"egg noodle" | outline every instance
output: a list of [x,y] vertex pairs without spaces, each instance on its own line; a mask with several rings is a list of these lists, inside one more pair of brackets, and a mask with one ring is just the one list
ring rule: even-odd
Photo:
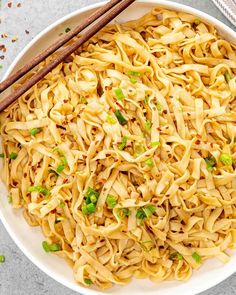
[[[41,226],[45,239],[42,246],[46,252],[53,252],[67,260],[73,268],[75,280],[85,286],[95,285],[101,288],[109,288],[114,284],[125,285],[133,278],[149,278],[156,283],[167,279],[186,280],[190,278],[192,271],[200,266],[206,259],[214,257],[225,263],[230,259],[226,249],[236,246],[236,99],[236,61],[235,46],[221,38],[214,27],[191,15],[155,7],[151,12],[137,20],[122,24],[112,24],[106,27],[63,63],[55,69],[1,114],[1,133],[3,140],[3,179],[9,190],[9,200],[13,208],[23,208],[24,216],[31,226]],[[39,66],[44,67],[48,60]]]

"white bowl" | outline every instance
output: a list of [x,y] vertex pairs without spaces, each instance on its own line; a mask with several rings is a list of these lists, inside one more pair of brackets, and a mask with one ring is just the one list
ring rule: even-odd
[[[181,294],[193,295],[201,292],[219,283],[228,277],[236,271],[236,252],[231,251],[231,259],[229,263],[223,265],[215,259],[208,260],[199,270],[195,272],[189,281],[183,282],[172,281],[155,284],[147,280],[134,280],[129,284],[125,286],[114,286],[111,290],[105,291],[84,288],[74,282],[72,269],[68,266],[64,260],[59,258],[55,255],[46,254],[42,249],[41,243],[44,238],[41,232],[40,228],[31,228],[25,221],[20,210],[13,210],[7,202],[7,190],[1,182],[0,184],[0,217],[5,227],[12,238],[18,246],[29,259],[43,271],[55,280],[73,290],[86,295],[110,293],[114,294],[128,294],[130,291],[137,295],[142,294],[183,295]],[[76,11],[70,14],[51,25],[30,42],[23,51],[19,54],[10,67],[4,77],[4,80],[14,70],[24,63],[37,53],[38,53],[55,40],[60,32],[66,27],[75,25],[79,20],[83,19],[96,9],[105,3],[99,3]],[[224,24],[216,19],[202,12],[187,6],[173,2],[158,0],[144,1],[137,1],[117,18],[121,22],[137,18],[149,11],[153,6],[158,5],[174,10],[187,12],[195,15],[213,25],[217,28],[222,36],[227,39],[236,42],[236,33]]]

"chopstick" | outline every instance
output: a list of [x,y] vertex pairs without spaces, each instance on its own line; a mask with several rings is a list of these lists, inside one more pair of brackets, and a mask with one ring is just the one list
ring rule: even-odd
[[[67,46],[55,57],[43,68],[31,77],[26,80],[19,88],[6,97],[0,100],[0,112],[2,111],[22,95],[34,85],[38,82],[53,69],[69,56],[82,45],[86,42],[117,16],[124,10],[136,0],[112,0],[107,4],[96,12],[94,13],[79,26],[70,32],[59,41],[63,45],[76,35],[83,30],[80,28],[85,28],[96,20],[102,15],[98,22],[97,22],[87,30],[85,34],[84,34],[71,44]],[[14,83],[18,79],[16,75],[17,73],[20,78],[36,65],[42,61],[57,49],[57,46],[54,44],[48,48],[45,53],[42,53],[37,56],[28,64],[27,64],[17,72],[1,83],[0,84],[1,89],[5,89]],[[77,29],[80,30],[77,33]],[[104,13],[108,11],[105,15]],[[0,93],[2,92],[0,89]]]
[[1,83],[0,84],[0,93],[6,89],[15,82],[22,77],[28,72],[45,59],[69,41],[87,27],[117,4],[121,1],[119,0],[111,0],[105,5],[91,14],[85,22],[83,22],[57,40],[57,41],[48,47],[47,49],[36,56],[29,62],[22,67]]

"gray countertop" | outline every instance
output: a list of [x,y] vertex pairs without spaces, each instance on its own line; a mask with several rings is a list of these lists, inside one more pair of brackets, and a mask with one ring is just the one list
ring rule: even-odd
[[[96,2],[101,2],[101,0],[17,0],[13,1],[0,0],[0,34],[7,34],[8,38],[4,39],[0,37],[0,45],[3,44],[8,48],[5,54],[0,51],[0,63],[3,67],[0,70],[0,81],[8,66],[10,65],[16,56],[21,50],[36,34],[59,18],[77,9]],[[48,295],[67,295],[78,294],[64,287],[47,276],[29,261],[13,242],[0,221],[0,255],[5,255],[7,261],[0,265],[0,295],[39,295],[43,294]],[[175,2],[182,3],[197,8],[210,14],[232,27],[227,20],[212,3],[211,0],[179,0]],[[236,294],[236,274],[235,274],[217,286],[201,294],[202,295],[231,295]],[[15,38],[19,38],[15,43],[11,40]],[[8,7],[8,3],[12,3],[12,8]],[[4,54],[4,59],[1,58]]]

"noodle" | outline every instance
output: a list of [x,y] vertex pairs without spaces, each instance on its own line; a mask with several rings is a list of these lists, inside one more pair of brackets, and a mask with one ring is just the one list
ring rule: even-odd
[[4,155],[3,179],[9,190],[13,208],[23,208],[24,216],[31,226],[40,226],[47,240],[42,243],[46,252],[54,252],[65,259],[73,266],[75,280],[86,287],[93,284],[100,288],[108,288],[115,284],[126,285],[133,276],[159,282],[167,279],[186,280],[190,278],[192,271],[200,266],[207,258],[216,257],[224,263],[230,260],[226,250],[236,246],[236,99],[236,61],[235,46],[221,38],[214,27],[188,14],[155,7],[151,12],[137,20],[122,24],[113,24],[106,27],[69,58],[66,62],[62,63],[0,115]]

